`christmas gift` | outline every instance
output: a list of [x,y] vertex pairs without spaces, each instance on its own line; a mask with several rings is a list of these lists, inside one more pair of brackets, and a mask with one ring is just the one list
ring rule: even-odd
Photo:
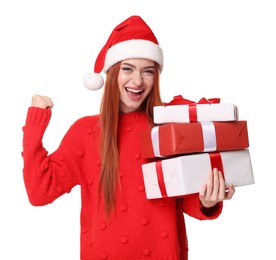
[[180,95],[175,97],[172,101],[162,106],[155,106],[153,109],[153,118],[155,124],[174,123],[188,123],[192,122],[215,121],[234,121],[238,120],[238,110],[236,105],[229,103],[220,103],[220,99],[216,98],[211,99],[207,99],[203,98],[197,102],[192,101],[185,99]]
[[208,173],[215,167],[223,173],[227,187],[232,184],[236,187],[254,184],[254,180],[249,149],[242,149],[244,150],[205,153],[186,155],[160,160],[142,165],[143,175],[147,199],[163,198],[168,197],[178,197],[199,192],[203,184],[206,182]]
[[160,157],[183,154],[214,151],[237,150],[247,148],[249,147],[248,133],[247,128],[247,121],[234,121],[232,122],[210,122],[188,123],[173,123],[161,125],[154,127],[150,130],[143,133],[141,141],[142,145],[142,156],[145,158]]

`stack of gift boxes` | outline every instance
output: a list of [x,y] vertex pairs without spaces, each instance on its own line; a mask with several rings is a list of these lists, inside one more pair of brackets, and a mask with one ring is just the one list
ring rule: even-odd
[[163,106],[155,106],[153,115],[155,126],[148,132],[144,132],[142,138],[142,157],[152,159],[152,162],[142,165],[143,176],[145,185],[146,195],[148,199],[162,198],[167,197],[179,197],[198,192],[207,179],[207,175],[214,167],[222,172],[227,186],[231,183],[235,187],[254,184],[254,180],[249,149],[249,141],[248,136],[247,121],[238,120],[238,109],[234,104],[226,103],[220,103],[220,99],[201,99],[198,103],[185,99],[180,95],[175,97],[171,102]]

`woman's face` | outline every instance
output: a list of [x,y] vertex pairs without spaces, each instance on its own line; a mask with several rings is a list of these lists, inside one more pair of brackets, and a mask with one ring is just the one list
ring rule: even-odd
[[120,111],[123,113],[127,113],[139,110],[141,105],[148,95],[153,88],[154,80],[155,66],[153,61],[146,59],[128,59],[121,62],[120,66],[120,70],[118,76],[118,81],[120,96]]

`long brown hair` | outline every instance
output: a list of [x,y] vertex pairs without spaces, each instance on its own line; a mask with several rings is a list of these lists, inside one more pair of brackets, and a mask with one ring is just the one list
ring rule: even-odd
[[[117,63],[109,69],[106,76],[105,85],[100,111],[101,137],[101,169],[99,187],[99,194],[103,193],[104,203],[106,215],[109,216],[113,208],[114,210],[116,189],[119,182],[119,164],[118,141],[118,120],[120,111],[119,104],[120,106],[120,101],[118,81],[118,76],[120,68],[120,63]],[[155,62],[154,84],[153,88],[149,95],[145,100],[141,107],[141,109],[146,111],[149,121],[153,124],[153,106],[162,105],[159,84],[160,73],[158,64]]]

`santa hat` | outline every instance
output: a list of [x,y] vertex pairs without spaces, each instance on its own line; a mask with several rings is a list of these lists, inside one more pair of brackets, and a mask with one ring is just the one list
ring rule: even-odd
[[131,16],[116,27],[115,27],[107,41],[98,55],[94,67],[94,73],[87,74],[84,78],[84,85],[91,90],[96,90],[101,88],[104,84],[104,79],[100,74],[102,70],[105,74],[111,66],[123,60],[131,58],[143,58],[152,60],[159,64],[160,70],[162,72],[163,64],[163,53],[155,36],[149,26],[145,23],[141,17],[137,16]]

